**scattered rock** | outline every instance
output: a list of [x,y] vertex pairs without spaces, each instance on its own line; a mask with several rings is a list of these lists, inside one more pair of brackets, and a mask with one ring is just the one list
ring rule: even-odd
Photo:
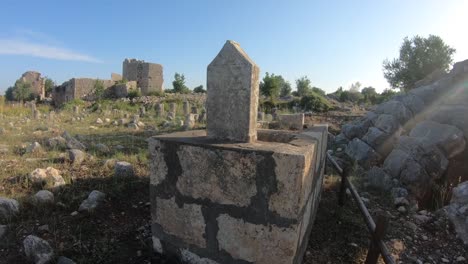
[[391,193],[391,194],[394,199],[400,197],[406,197],[408,196],[408,192],[405,188],[399,187],[395,187],[397,188],[392,188]]
[[381,160],[381,156],[373,149],[371,147],[361,140],[357,138],[355,138],[348,144],[345,151],[347,155],[356,160],[361,166],[365,168],[369,168],[376,164]]
[[88,198],[83,201],[80,206],[78,210],[78,211],[83,212],[91,212],[95,210],[101,203],[105,198],[105,194],[99,191],[95,190],[93,190],[88,196]]
[[37,264],[43,264],[50,263],[53,259],[54,254],[53,250],[47,241],[33,235],[29,235],[24,239],[23,244],[25,253],[27,258],[31,261]]
[[67,143],[65,139],[66,138],[64,138],[60,136],[56,136],[58,137],[53,137],[47,140],[47,146],[53,149],[63,149],[67,147]]
[[407,212],[406,208],[403,206],[399,206],[397,209],[399,213],[403,214]]
[[448,217],[452,223],[456,232],[460,238],[464,241],[465,245],[468,245],[468,192],[468,181],[466,181],[461,183],[456,187],[452,189],[452,197],[449,205],[445,207],[446,212]]
[[99,143],[95,145],[95,148],[98,153],[103,154],[108,154],[110,151],[109,147],[104,144],[100,143]]
[[42,147],[41,146],[38,142],[35,142],[27,146],[25,151],[27,152],[25,153],[37,153],[42,151]]
[[115,163],[114,173],[114,177],[122,178],[133,177],[134,175],[134,171],[133,166],[129,163],[124,161],[120,161]]
[[49,232],[50,230],[49,231],[49,227],[46,223],[46,225],[42,225],[38,227],[38,231],[41,232],[46,233],[44,232]]
[[18,201],[12,199],[0,197],[0,221],[8,221],[18,214],[20,209]]
[[98,118],[97,117],[96,124],[102,124],[105,123],[101,120],[103,119]]
[[85,159],[86,157],[86,153],[78,149],[70,149],[72,150],[68,150],[69,158],[72,164],[76,165],[80,165]]
[[39,190],[33,197],[34,204],[35,203],[39,205],[52,204],[54,203],[54,194],[51,192],[47,190]]
[[369,186],[370,187],[379,189],[384,190],[389,190],[392,186],[392,182],[390,177],[383,169],[374,166],[368,171],[367,175],[367,179]]
[[60,175],[60,171],[52,167],[49,167],[45,169],[38,168],[36,169],[28,175],[28,179],[34,184],[39,184],[44,185],[48,183],[49,183],[54,187],[58,187],[62,186],[66,184],[64,178]]
[[117,161],[116,159],[109,159],[105,160],[103,165],[105,169],[109,169],[110,170],[114,169],[115,165]]

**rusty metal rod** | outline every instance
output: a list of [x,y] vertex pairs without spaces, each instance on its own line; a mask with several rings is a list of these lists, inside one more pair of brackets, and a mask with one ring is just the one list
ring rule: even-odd
[[[376,225],[372,217],[360,197],[353,184],[349,181],[348,177],[342,177],[343,182],[350,191],[353,198],[356,202],[362,214],[366,224],[371,234],[374,234]],[[395,263],[392,257],[389,253],[386,245],[382,240],[378,240],[378,243],[381,253],[383,259],[386,264],[393,264]],[[327,158],[333,165],[335,169],[339,172],[340,176],[343,176],[344,171],[343,170],[329,152],[327,152]]]

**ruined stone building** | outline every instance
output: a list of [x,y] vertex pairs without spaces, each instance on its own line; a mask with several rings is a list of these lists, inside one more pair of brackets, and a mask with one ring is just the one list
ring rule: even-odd
[[130,59],[125,59],[123,62],[123,78],[129,81],[136,81],[138,86],[141,90],[142,95],[147,95],[152,92],[163,92],[163,69],[162,65],[153,63],[149,63],[142,60]]
[[31,91],[34,95],[35,97],[39,97],[40,101],[41,100],[45,98],[45,78],[41,78],[41,73],[34,71],[27,71],[21,76],[20,80],[31,85]]
[[[59,86],[55,87],[52,95],[54,104],[57,106],[59,106],[65,103],[74,99],[83,99],[93,93],[96,82],[99,79],[85,78],[73,78]],[[105,89],[106,89],[114,85],[114,81],[110,80],[100,80],[103,84]]]

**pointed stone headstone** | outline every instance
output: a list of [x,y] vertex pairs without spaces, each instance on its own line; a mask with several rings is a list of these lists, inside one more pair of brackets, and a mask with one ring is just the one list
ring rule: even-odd
[[209,65],[207,71],[207,133],[208,137],[239,142],[251,142],[256,141],[257,137],[256,127],[259,92],[259,68],[248,56],[242,49],[239,44],[233,41],[227,41],[219,53]]

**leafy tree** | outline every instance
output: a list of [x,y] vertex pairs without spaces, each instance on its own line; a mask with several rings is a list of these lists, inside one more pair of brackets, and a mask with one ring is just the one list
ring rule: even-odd
[[173,91],[176,93],[189,93],[190,91],[190,90],[185,84],[185,77],[183,74],[175,73],[174,80],[172,83],[173,85]]
[[280,94],[281,97],[285,97],[291,95],[292,88],[291,87],[290,83],[286,81],[284,81],[282,87],[281,85]]
[[331,105],[325,97],[321,95],[311,91],[310,92],[301,98],[300,104],[303,109],[307,111],[323,112],[327,112],[331,107]]
[[203,85],[200,85],[196,87],[192,90],[196,93],[204,93],[208,92],[203,88]]
[[13,101],[15,100],[14,93],[14,88],[15,87],[11,86],[7,88],[5,92],[5,97],[7,101]]
[[103,99],[105,90],[104,84],[102,80],[97,79],[94,84],[93,90],[94,88],[94,94],[96,98],[96,100],[100,100]]
[[383,63],[384,76],[393,88],[399,88],[405,90],[410,90],[418,80],[420,80],[437,70],[441,70],[448,71],[453,59],[452,57],[456,50],[444,43],[444,42],[439,36],[429,35],[429,37],[425,38],[418,36],[413,37],[411,40],[405,37],[401,46],[399,58],[393,59],[392,61],[386,60]]
[[296,87],[298,96],[304,96],[311,92],[311,82],[306,75],[296,80]]
[[33,98],[31,90],[31,84],[23,81],[22,80],[18,80],[17,82],[16,80],[15,86],[13,92],[13,96],[15,99],[16,100],[21,102],[21,104],[24,100],[31,99]]
[[279,96],[282,83],[282,81],[284,82],[283,78],[274,74],[270,75],[267,71],[265,76],[260,84],[260,92],[261,94],[270,98],[273,99],[277,98]]
[[45,90],[46,96],[51,94],[52,93],[55,86],[55,84],[53,80],[47,77],[45,79]]
[[374,104],[377,102],[377,98],[379,95],[373,87],[369,86],[370,87],[366,87],[361,90],[361,94],[363,95],[363,100],[365,103],[369,103]]

